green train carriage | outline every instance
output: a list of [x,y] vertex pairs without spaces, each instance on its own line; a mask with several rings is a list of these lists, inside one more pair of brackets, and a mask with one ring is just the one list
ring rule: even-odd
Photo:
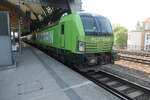
[[33,33],[32,43],[36,44],[36,45],[47,49],[47,51],[51,52],[51,54],[56,56],[62,60],[63,61],[82,66],[85,65],[100,65],[114,62],[113,57],[112,48],[114,39],[111,25],[108,19],[104,17],[99,15],[95,15],[88,13],[74,13],[61,17],[59,23],[53,26],[50,26],[38,32]]

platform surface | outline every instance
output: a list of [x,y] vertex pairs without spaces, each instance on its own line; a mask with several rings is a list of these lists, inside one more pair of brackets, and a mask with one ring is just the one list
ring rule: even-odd
[[54,59],[50,57],[38,50],[32,47],[25,47],[25,49],[24,47],[21,55],[20,55],[16,53],[14,59],[15,57],[16,64],[17,62],[16,68],[4,70],[0,70],[0,100],[121,100],[109,92],[108,92],[102,88],[99,87],[92,82],[88,80],[82,76],[68,68],[64,65]]

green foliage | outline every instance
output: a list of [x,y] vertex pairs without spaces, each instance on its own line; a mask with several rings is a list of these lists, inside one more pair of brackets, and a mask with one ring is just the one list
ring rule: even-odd
[[124,48],[127,46],[128,33],[128,29],[122,26],[116,25],[114,25],[113,27],[114,35],[114,39],[115,37],[114,42],[114,44],[118,47],[123,49]]

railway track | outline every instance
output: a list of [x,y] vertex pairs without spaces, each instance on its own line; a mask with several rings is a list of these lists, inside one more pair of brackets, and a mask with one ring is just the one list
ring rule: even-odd
[[125,54],[134,55],[139,56],[150,57],[150,52],[137,52],[125,51],[118,50],[114,50],[115,52]]
[[142,59],[131,57],[123,56],[119,56],[120,59],[129,61],[143,64],[150,65],[150,60]]
[[124,79],[122,79],[116,76],[106,72],[102,71],[95,72],[93,71],[89,71],[83,72],[78,70],[77,72],[78,72],[84,76],[98,85],[98,86],[103,87],[103,88],[117,96],[123,100],[150,100],[150,90],[145,88],[145,87],[140,86],[135,83],[132,83]]

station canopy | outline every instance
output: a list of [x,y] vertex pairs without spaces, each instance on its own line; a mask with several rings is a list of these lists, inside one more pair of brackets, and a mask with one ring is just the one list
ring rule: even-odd
[[[22,30],[25,30],[25,32],[30,31],[28,30],[32,31],[36,29],[40,28],[46,25],[50,22],[57,22],[55,21],[59,20],[63,13],[71,13],[71,9],[72,10],[70,6],[76,1],[74,0],[1,0],[0,3],[0,11],[8,11],[10,12],[11,20],[11,27],[15,29],[17,29],[18,25],[18,20],[21,21],[21,26]],[[81,6],[77,7],[75,8],[81,9]],[[74,4],[76,5],[80,5],[81,3],[79,2],[79,4]],[[79,1],[80,1],[81,0],[76,0]]]

